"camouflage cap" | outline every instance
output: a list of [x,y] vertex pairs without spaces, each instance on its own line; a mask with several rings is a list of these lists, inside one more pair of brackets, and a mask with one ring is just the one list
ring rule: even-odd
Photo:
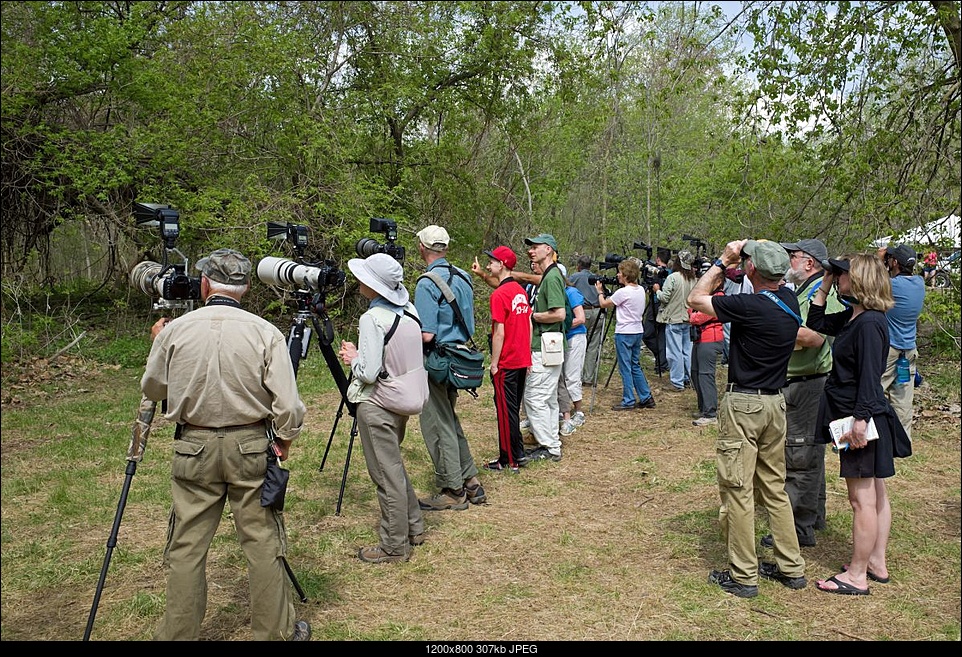
[[232,249],[223,248],[216,250],[196,263],[196,269],[209,279],[222,284],[233,285],[248,285],[250,280],[251,263],[244,255]]

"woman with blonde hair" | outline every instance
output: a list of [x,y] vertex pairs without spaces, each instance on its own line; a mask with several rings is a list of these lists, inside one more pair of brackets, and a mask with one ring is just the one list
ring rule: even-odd
[[[859,254],[827,260],[822,284],[812,300],[806,325],[817,332],[836,336],[833,347],[833,367],[824,388],[818,414],[816,438],[825,443],[832,443],[829,422],[849,416],[854,418],[851,430],[840,437],[849,447],[839,452],[840,476],[845,478],[853,514],[853,553],[849,563],[841,567],[842,572],[815,584],[820,591],[846,595],[869,595],[868,581],[885,584],[890,580],[886,562],[886,550],[893,517],[884,480],[895,475],[894,458],[911,456],[911,443],[882,389],[881,376],[885,369],[889,340],[885,312],[894,306],[890,279],[881,261],[875,255]],[[841,312],[825,315],[826,296],[832,285],[836,286],[839,297],[847,307]],[[878,437],[870,440],[869,423],[874,423]]]

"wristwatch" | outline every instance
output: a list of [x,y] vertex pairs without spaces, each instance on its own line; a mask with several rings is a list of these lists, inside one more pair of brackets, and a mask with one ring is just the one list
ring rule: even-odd
[[719,267],[721,269],[725,271],[726,267],[724,263],[721,259],[722,258],[716,258],[712,264],[715,266]]

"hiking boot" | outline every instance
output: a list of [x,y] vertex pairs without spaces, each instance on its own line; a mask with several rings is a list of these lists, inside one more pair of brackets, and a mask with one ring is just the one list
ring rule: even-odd
[[656,407],[656,403],[653,396],[649,396],[649,398],[643,402],[637,402],[637,409],[652,409]]
[[635,407],[635,405],[627,406],[625,406],[619,403],[611,407],[613,411],[624,411],[633,410]]
[[473,487],[465,485],[464,490],[468,501],[472,504],[484,504],[486,501],[486,494],[483,487],[480,482]]
[[553,454],[546,448],[542,446],[526,454],[528,461],[535,461],[550,460],[554,462],[560,462],[562,458],[561,454]]
[[560,425],[559,432],[561,436],[569,436],[576,432],[576,428],[571,420],[566,420]]
[[726,592],[741,598],[752,598],[758,596],[758,587],[755,585],[747,585],[741,584],[732,579],[730,571],[726,570],[721,571],[711,570],[708,579],[709,583],[717,585]]
[[289,641],[310,641],[312,633],[310,624],[304,620],[299,620],[294,623],[294,629]]
[[764,536],[760,540],[760,545],[765,548],[769,548],[770,549],[774,547],[774,542],[773,535],[769,534]]
[[571,422],[574,427],[580,427],[584,425],[586,417],[582,411],[577,411],[571,415]]
[[693,421],[692,424],[697,427],[701,427],[710,425],[717,424],[717,417],[705,417],[703,416]]
[[425,540],[425,533],[423,532],[418,534],[412,535],[409,536],[409,544],[412,546],[419,546],[424,544]]
[[804,576],[798,577],[790,577],[781,572],[776,563],[760,562],[758,572],[760,576],[770,580],[776,581],[788,588],[795,590],[804,589],[807,585],[807,581]]
[[450,489],[443,489],[440,493],[425,499],[419,499],[419,505],[421,510],[430,511],[453,510],[463,510],[468,508],[468,503],[466,494],[462,491],[461,495],[457,495]]
[[391,554],[385,551],[380,545],[376,546],[361,548],[358,553],[359,560],[369,563],[389,563],[407,561],[410,559],[410,553],[408,551],[398,554]]

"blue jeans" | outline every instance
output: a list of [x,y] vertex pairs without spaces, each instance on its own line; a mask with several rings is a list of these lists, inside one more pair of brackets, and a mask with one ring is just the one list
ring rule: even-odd
[[[622,406],[633,406],[637,402],[647,401],[651,396],[650,388],[644,373],[641,368],[639,360],[643,334],[615,334],[615,343],[619,373],[622,379],[623,393]],[[634,391],[638,392],[638,400],[635,399]]]
[[666,354],[669,365],[670,383],[677,389],[684,389],[685,383],[690,382],[690,366],[692,345],[689,324],[685,323],[668,324],[666,328]]

